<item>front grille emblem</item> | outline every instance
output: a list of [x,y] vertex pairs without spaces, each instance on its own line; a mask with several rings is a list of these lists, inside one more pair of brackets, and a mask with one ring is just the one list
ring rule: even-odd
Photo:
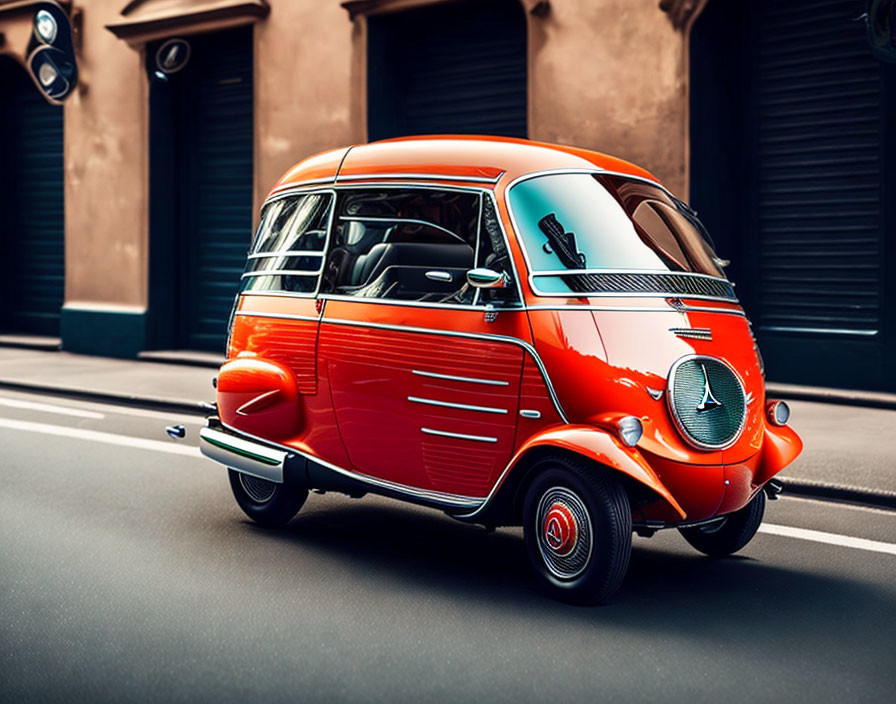
[[700,364],[704,379],[704,390],[702,399],[695,409],[699,412],[708,411],[722,406],[722,403],[717,400],[714,396],[711,388],[708,375],[704,364]]

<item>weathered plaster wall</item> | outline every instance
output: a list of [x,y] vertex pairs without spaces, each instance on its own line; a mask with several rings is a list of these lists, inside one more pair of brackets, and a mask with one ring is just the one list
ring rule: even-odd
[[570,144],[609,153],[635,162],[658,175],[674,193],[687,195],[687,72],[684,34],[674,28],[667,14],[659,9],[658,0],[551,0],[549,13],[543,17],[529,16],[530,96],[529,134],[532,139]]
[[65,103],[64,127],[65,137],[66,307],[103,304],[143,308],[147,301],[147,138],[146,81],[140,54],[106,30],[104,25],[116,17],[122,6],[122,0],[90,0],[89,4],[77,3],[83,10],[83,43],[78,59],[81,85]]
[[362,140],[358,114],[352,115],[352,90],[353,32],[357,32],[347,13],[336,0],[271,0],[270,17],[256,25],[255,82],[256,110],[256,204],[260,202],[283,173],[296,162],[315,153]]

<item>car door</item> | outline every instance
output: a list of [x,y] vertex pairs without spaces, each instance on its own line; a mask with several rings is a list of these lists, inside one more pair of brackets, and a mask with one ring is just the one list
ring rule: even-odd
[[319,353],[326,370],[339,432],[354,471],[409,489],[436,492],[438,500],[486,496],[512,455],[525,344],[530,342],[529,326],[515,286],[484,292],[466,285],[466,271],[487,262],[511,270],[490,194],[473,189],[415,188],[392,186],[340,191],[323,285],[325,304],[319,335]]

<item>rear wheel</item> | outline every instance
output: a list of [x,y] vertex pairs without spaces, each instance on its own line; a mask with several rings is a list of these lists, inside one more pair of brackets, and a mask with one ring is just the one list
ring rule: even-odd
[[723,517],[720,521],[698,526],[678,529],[686,541],[699,551],[709,556],[720,557],[732,554],[746,546],[756,533],[763,518],[766,500],[764,491],[760,491],[747,505],[738,511]]
[[308,496],[308,490],[272,482],[229,469],[228,471],[231,488],[237,503],[247,516],[257,523],[271,527],[280,527],[287,523],[298,513]]
[[627,568],[631,549],[631,511],[625,491],[616,479],[598,473],[584,462],[564,457],[556,457],[543,462],[526,494],[524,504],[524,535],[529,558],[541,586],[553,597],[573,603],[595,603],[605,600],[619,588]]

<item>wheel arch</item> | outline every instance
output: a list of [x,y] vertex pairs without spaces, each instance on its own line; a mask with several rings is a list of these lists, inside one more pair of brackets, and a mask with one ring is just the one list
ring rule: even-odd
[[633,509],[659,499],[664,501],[684,519],[686,514],[637,449],[625,447],[617,438],[602,430],[589,426],[566,426],[546,431],[532,438],[523,445],[511,461],[502,482],[481,512],[473,519],[492,525],[521,525],[522,505],[527,488],[536,475],[539,465],[551,457],[566,457],[585,461],[594,471],[612,475],[623,485]]

